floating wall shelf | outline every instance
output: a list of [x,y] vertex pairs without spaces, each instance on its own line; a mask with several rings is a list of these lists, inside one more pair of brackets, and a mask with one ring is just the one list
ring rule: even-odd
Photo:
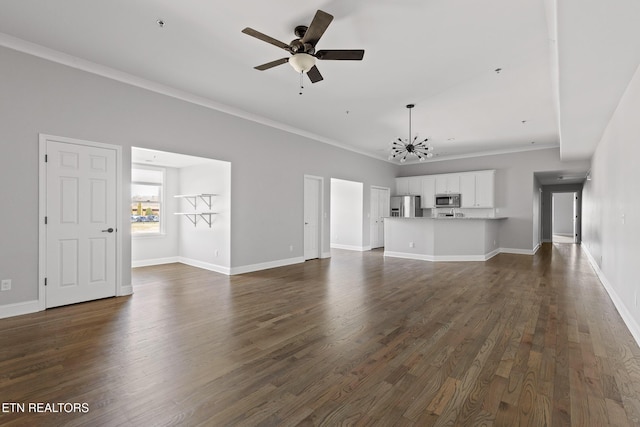
[[175,213],[175,215],[179,215],[187,217],[195,226],[197,225],[198,217],[202,218],[208,225],[210,229],[212,225],[212,216],[217,214],[214,212],[192,212],[184,213]]
[[[217,194],[203,193],[202,194],[184,195],[175,195],[174,198],[181,198],[186,200],[192,205],[194,209],[197,209],[198,200],[200,200],[206,205],[209,210],[212,206],[212,198]],[[175,213],[175,215],[179,215],[187,217],[196,227],[198,220],[200,218],[207,223],[210,229],[212,225],[212,216],[217,214],[214,212],[199,212],[183,212]]]
[[216,196],[216,194],[202,193],[204,194],[184,195],[175,195],[174,198],[181,198],[185,199],[195,208],[197,208],[197,202],[199,198],[206,204],[209,209],[211,209],[212,203],[212,197]]

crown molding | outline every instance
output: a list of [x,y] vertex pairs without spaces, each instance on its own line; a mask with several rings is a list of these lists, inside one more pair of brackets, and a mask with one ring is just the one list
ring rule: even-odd
[[211,99],[143,78],[109,67],[71,55],[0,32],[0,46],[96,75],[140,88],[190,103],[247,120],[336,147],[379,160],[386,160],[374,154],[316,134],[221,103],[215,101]]

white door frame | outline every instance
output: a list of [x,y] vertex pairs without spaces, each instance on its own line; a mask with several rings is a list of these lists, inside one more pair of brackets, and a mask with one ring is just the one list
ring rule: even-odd
[[[319,188],[320,186],[318,205],[319,203],[319,214],[318,218],[319,222],[318,233],[318,254],[319,258],[325,258],[331,255],[323,253],[324,227],[325,218],[324,197],[324,178],[320,176],[309,175],[305,174],[303,183],[308,179],[316,180],[319,181]],[[305,234],[303,225],[303,258],[306,258],[304,254],[305,243],[304,240]],[[303,184],[303,207],[304,205],[304,186]],[[303,214],[302,225],[304,222],[304,206],[303,209]]]
[[46,310],[46,293],[44,281],[46,276],[47,255],[46,250],[46,228],[44,223],[44,219],[46,214],[46,168],[45,157],[47,145],[47,140],[54,140],[58,142],[115,150],[116,152],[116,229],[121,231],[116,233],[116,278],[116,296],[132,294],[131,289],[124,289],[122,285],[122,210],[122,147],[120,146],[45,134],[39,134],[39,206],[38,211],[39,233],[38,292],[38,297],[39,311]]

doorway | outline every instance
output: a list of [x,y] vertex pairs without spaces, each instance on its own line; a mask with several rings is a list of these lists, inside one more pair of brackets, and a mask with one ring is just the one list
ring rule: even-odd
[[371,249],[374,249],[384,247],[384,218],[390,215],[389,209],[390,207],[390,189],[388,188],[371,186],[370,211],[370,224],[371,228],[370,235]]
[[132,146],[131,151],[130,223],[131,237],[131,264],[133,268],[172,263],[181,263],[225,274],[230,274],[231,196],[231,163],[214,159]]
[[307,260],[321,258],[322,215],[323,205],[323,193],[324,179],[321,177],[305,175],[304,178],[304,219],[303,217],[304,231],[303,237],[304,241],[304,259]]
[[360,182],[331,178],[330,215],[330,244],[331,248],[361,251],[368,249],[363,246],[363,212],[364,184]]
[[578,232],[577,227],[578,223],[577,192],[571,192],[569,193],[552,193],[552,212],[551,216],[552,242],[557,243],[578,243]]

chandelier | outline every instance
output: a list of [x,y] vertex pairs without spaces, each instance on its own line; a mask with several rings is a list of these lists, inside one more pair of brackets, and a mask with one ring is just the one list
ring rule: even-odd
[[416,106],[413,104],[409,104],[405,106],[409,111],[409,135],[408,139],[403,139],[399,137],[391,143],[391,152],[389,156],[389,160],[399,159],[401,163],[405,163],[408,156],[412,155],[417,157],[420,162],[422,162],[429,158],[433,157],[433,147],[429,144],[427,144],[428,139],[426,137],[424,140],[417,142],[418,136],[417,135],[411,139],[411,109]]

